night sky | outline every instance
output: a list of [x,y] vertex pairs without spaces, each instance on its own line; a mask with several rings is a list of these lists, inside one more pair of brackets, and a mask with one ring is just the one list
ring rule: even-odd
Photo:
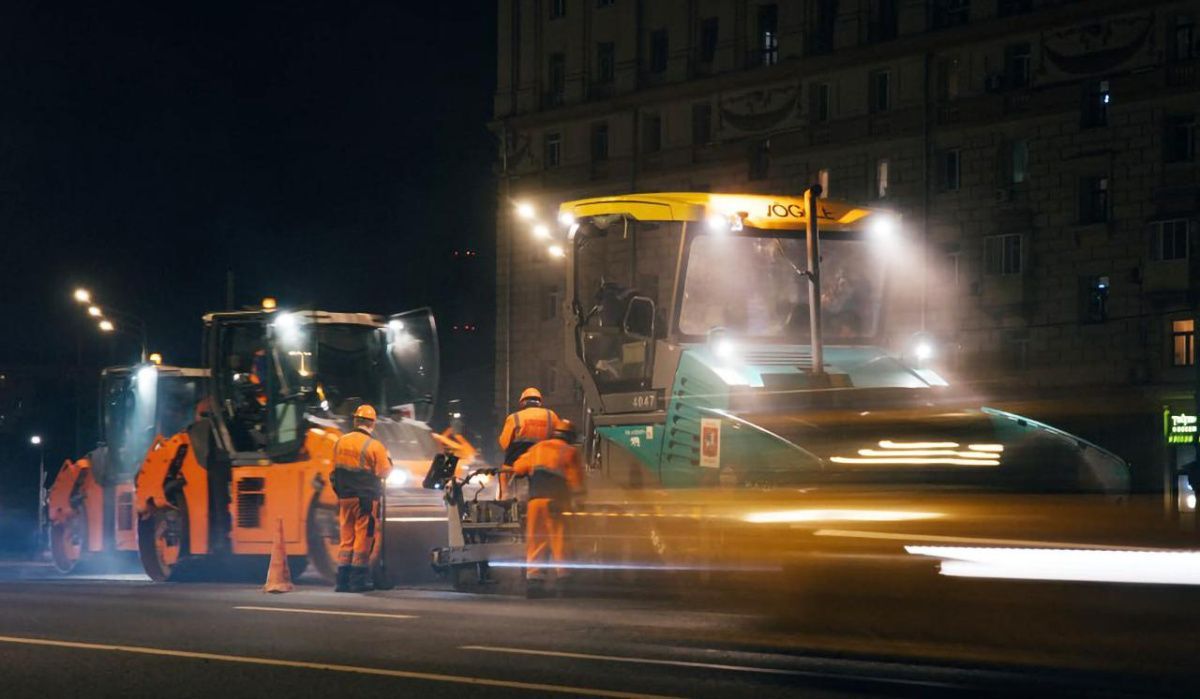
[[[494,86],[494,3],[414,3],[388,2],[97,3],[90,5],[8,1],[0,16],[0,367],[75,367],[79,342],[87,372],[137,356],[133,338],[102,339],[69,298],[75,284],[91,288],[100,302],[141,314],[149,324],[151,349],[163,352],[169,364],[198,362],[201,314],[224,307],[226,270],[236,275],[236,305],[251,305],[272,294],[282,305],[388,312],[432,303],[441,314],[444,335],[451,323],[491,323],[487,303],[470,312],[461,299],[489,297],[494,198],[492,138],[486,129]],[[42,403],[70,388],[43,383],[18,424],[0,433],[0,470],[11,471],[28,453],[26,432],[33,429],[51,433],[47,459],[60,461],[74,426]],[[475,270],[453,271],[450,267],[456,248],[481,251]],[[491,360],[488,352],[457,352],[453,365]],[[465,293],[446,281],[467,276]]]

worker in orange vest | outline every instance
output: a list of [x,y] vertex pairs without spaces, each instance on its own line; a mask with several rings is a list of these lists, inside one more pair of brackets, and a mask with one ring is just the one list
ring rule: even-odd
[[574,425],[569,420],[557,420],[552,438],[536,443],[512,465],[513,476],[525,476],[529,478],[529,500],[527,510],[526,543],[526,564],[527,596],[531,598],[546,596],[546,572],[540,567],[547,553],[555,567],[556,583],[560,586],[568,574],[564,564],[566,560],[565,525],[563,512],[570,507],[571,499],[583,491],[583,471],[579,454],[573,443],[576,437]]
[[383,482],[392,470],[392,463],[386,447],[371,436],[378,416],[372,405],[362,405],[356,409],[353,418],[354,429],[338,439],[333,450],[333,471],[331,479],[339,504],[340,544],[335,592],[362,592],[368,589],[368,568],[377,525],[379,504]]
[[[519,410],[507,416],[503,427],[498,439],[499,445],[504,451],[503,465],[510,468],[517,459],[535,444],[552,436],[555,424],[560,419],[555,412],[543,406],[543,396],[537,387],[528,387],[522,393],[519,400]],[[501,499],[508,498],[509,473],[502,473],[500,480]]]

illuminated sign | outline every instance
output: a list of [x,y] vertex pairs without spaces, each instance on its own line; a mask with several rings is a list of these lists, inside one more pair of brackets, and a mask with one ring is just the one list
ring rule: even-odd
[[1180,412],[1173,414],[1169,408],[1164,408],[1164,436],[1168,444],[1195,444],[1198,431],[1198,415]]

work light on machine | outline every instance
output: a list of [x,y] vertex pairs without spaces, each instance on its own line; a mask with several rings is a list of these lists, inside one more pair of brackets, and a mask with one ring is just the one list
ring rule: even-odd
[[536,214],[534,207],[529,202],[519,202],[516,206],[515,210],[518,217],[524,220],[532,220]]
[[559,214],[558,219],[559,223],[564,227],[568,227],[573,226],[576,222],[574,215],[569,212],[564,211]]
[[895,217],[885,214],[875,214],[872,218],[868,228],[870,234],[873,239],[882,243],[890,243],[895,239],[898,233],[898,223]]

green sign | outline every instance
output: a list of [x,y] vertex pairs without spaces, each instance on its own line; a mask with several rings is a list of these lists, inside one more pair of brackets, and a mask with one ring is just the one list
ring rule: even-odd
[[1197,415],[1182,412],[1174,413],[1168,408],[1164,408],[1164,436],[1168,444],[1192,444],[1196,442],[1198,430],[1198,420]]

